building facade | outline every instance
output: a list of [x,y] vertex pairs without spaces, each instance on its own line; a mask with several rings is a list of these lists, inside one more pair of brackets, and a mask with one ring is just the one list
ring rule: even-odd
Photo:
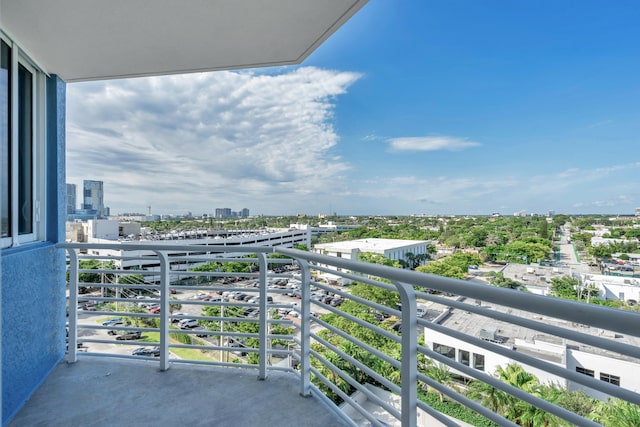
[[71,184],[67,183],[66,186],[66,211],[67,215],[75,213],[77,206],[77,189],[75,184]]
[[99,219],[105,216],[104,195],[104,190],[103,181],[87,180],[83,180],[83,202],[82,209],[88,211],[95,211]]
[[[515,350],[538,360],[604,381],[635,392],[640,391],[640,366],[636,360],[576,342],[545,334],[535,333],[526,328],[455,309],[448,308],[433,322],[473,336],[497,346]],[[424,328],[425,345],[433,351],[469,367],[493,375],[497,370],[515,362],[502,354],[429,328]],[[609,396],[567,379],[552,374],[532,366],[520,363],[523,369],[537,377],[541,383],[557,384],[571,391],[582,390],[594,397],[605,401]],[[636,337],[625,337],[585,325],[574,325],[575,330],[636,346],[640,343]],[[562,324],[562,322],[548,318],[534,318],[549,324]],[[498,311],[508,311],[504,308],[494,304],[490,309]],[[456,370],[455,375],[467,376]],[[521,315],[529,315],[523,311]]]
[[403,261],[407,259],[407,254],[411,253],[414,255],[428,255],[427,248],[429,241],[369,238],[347,241],[319,244],[314,245],[313,252],[327,255],[356,260],[358,259],[358,254],[366,252],[378,254],[393,260]]

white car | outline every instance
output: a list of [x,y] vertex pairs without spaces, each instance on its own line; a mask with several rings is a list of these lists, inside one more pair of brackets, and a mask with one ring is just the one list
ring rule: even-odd
[[180,329],[191,329],[199,326],[197,320],[193,319],[184,319],[180,320],[179,325]]
[[[171,320],[172,323],[177,323],[184,319],[179,318],[175,317],[172,317]],[[173,313],[172,316],[185,316],[188,314],[179,312],[177,313]]]

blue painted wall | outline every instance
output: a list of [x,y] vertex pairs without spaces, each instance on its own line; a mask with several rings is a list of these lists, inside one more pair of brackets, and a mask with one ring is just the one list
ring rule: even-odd
[[65,183],[65,83],[53,75],[47,79],[47,109],[46,194],[47,198],[46,217],[46,241],[2,250],[2,292],[1,296],[2,354],[2,425],[6,424],[44,380],[48,374],[64,356],[66,345],[65,253],[55,247],[55,242],[64,241]]

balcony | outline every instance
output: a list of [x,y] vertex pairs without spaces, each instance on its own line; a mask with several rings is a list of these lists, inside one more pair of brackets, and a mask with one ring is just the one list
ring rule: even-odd
[[[242,246],[211,248],[196,245],[122,244],[60,244],[69,256],[68,364],[59,364],[9,426],[50,425],[53,419],[60,425],[155,425],[160,418],[164,424],[213,425],[380,426],[465,425],[435,409],[423,399],[427,389],[499,425],[517,425],[462,391],[473,380],[492,387],[549,415],[579,426],[601,425],[540,397],[535,391],[519,389],[495,377],[492,359],[518,363],[540,379],[573,390],[582,389],[602,400],[611,397],[640,406],[640,395],[634,382],[640,367],[640,314],[634,313],[354,261],[280,247],[252,247]],[[459,382],[436,381],[431,365],[452,374]],[[250,266],[247,272],[224,272],[228,262]],[[133,355],[132,349],[157,347],[158,355]],[[371,300],[354,290],[357,283],[372,287]],[[197,328],[178,327],[185,318],[197,320]],[[216,271],[200,271],[195,267],[214,262]],[[96,268],[80,268],[80,260],[91,260]],[[607,366],[607,377],[600,367],[596,376],[590,364]],[[131,340],[121,339],[129,332],[142,332]],[[123,322],[103,323],[118,316]],[[88,288],[92,294],[78,294]]]

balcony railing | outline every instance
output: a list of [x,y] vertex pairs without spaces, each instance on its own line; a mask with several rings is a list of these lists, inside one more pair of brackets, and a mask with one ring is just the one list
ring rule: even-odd
[[[256,368],[263,379],[273,370],[296,372],[301,396],[316,395],[341,407],[346,419],[357,419],[378,427],[395,419],[395,425],[417,426],[420,411],[448,426],[459,424],[419,399],[420,390],[428,387],[500,425],[517,425],[447,384],[441,384],[426,374],[425,365],[436,362],[460,378],[474,379],[577,426],[600,425],[499,379],[482,366],[485,355],[498,355],[572,388],[583,388],[596,395],[617,398],[640,406],[638,390],[595,378],[568,363],[566,349],[581,349],[637,368],[639,359],[640,314],[448,278],[279,247],[216,247],[214,253],[203,245],[122,244],[63,244],[69,255],[69,311],[68,360],[73,363],[80,357],[102,356],[155,359],[153,355],[133,355],[129,350],[142,345],[159,348],[158,365],[163,371],[178,363]],[[499,335],[479,336],[468,327],[481,319],[488,319],[495,324],[526,330],[528,338],[545,336],[545,340],[520,340],[517,345]],[[363,283],[392,298],[373,301],[351,291],[351,283]],[[223,266],[233,262],[252,266],[249,272],[226,273]],[[560,360],[540,358],[533,350],[548,350],[549,345],[560,352]],[[369,383],[400,397],[397,405],[363,383]],[[418,308],[425,303],[440,315],[428,319],[418,316]],[[193,271],[196,266],[211,262],[220,263],[218,271]],[[177,320],[193,319],[202,327],[178,329]],[[121,339],[125,333],[140,331],[147,341]],[[471,361],[471,354],[461,346],[472,346],[483,358]],[[117,317],[130,324],[102,325],[102,321]],[[139,303],[158,304],[154,313],[140,309]],[[442,344],[439,336],[461,343],[457,355],[454,344]],[[355,325],[366,333],[351,334],[343,326]],[[79,260],[94,260],[94,268],[80,268]],[[446,321],[457,313],[463,315],[466,323]],[[377,407],[375,415],[355,392]],[[77,291],[88,287],[101,292],[83,295]],[[354,306],[364,310],[365,316],[354,315]],[[352,301],[351,310],[343,309],[342,301]],[[385,341],[386,346],[378,345],[372,337]],[[380,411],[384,411],[387,421],[381,421]]]

